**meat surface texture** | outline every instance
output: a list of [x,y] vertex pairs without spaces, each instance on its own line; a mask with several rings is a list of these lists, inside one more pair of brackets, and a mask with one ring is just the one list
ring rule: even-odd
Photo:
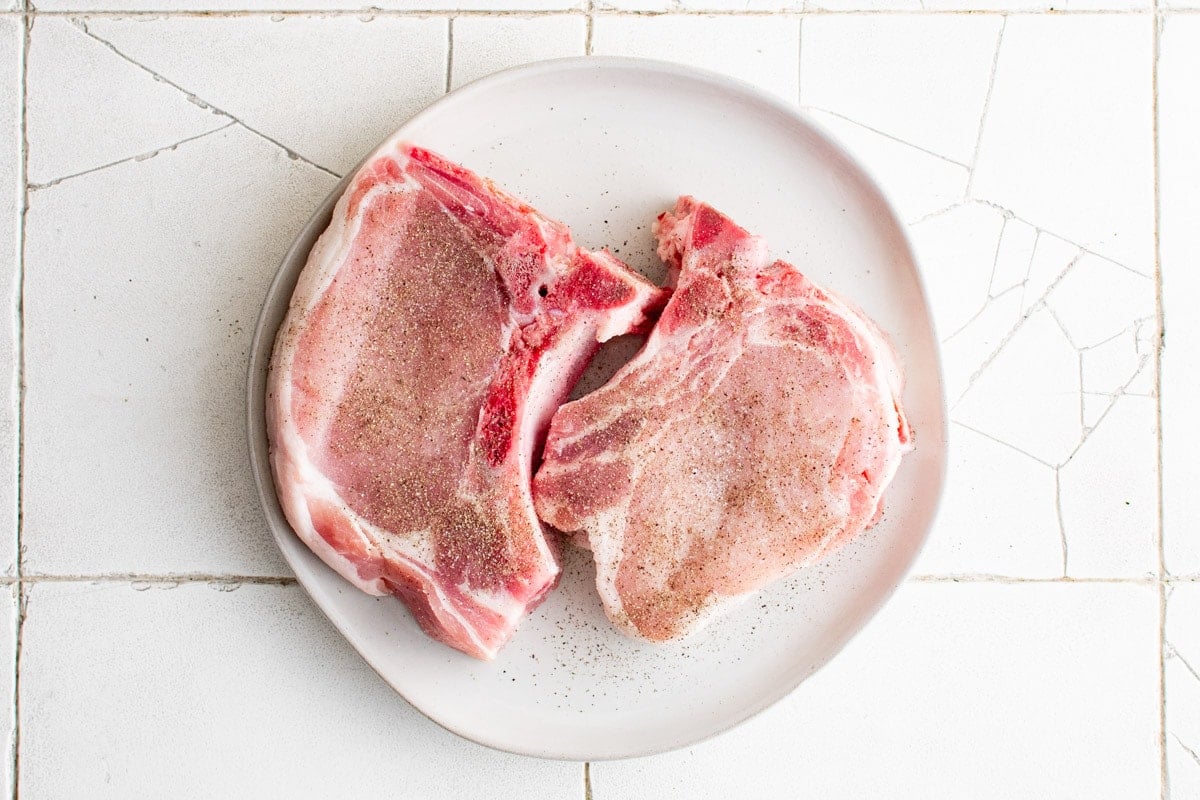
[[533,461],[549,422],[601,341],[645,324],[647,310],[661,306],[665,294],[607,253],[577,249],[568,230],[480,177],[426,150],[392,140],[375,153],[355,175],[303,270],[275,345],[268,384],[267,415],[272,464],[280,503],[295,532],[330,566],[367,593],[400,597],[428,634],[476,658],[492,659],[523,617],[555,584],[559,573],[555,545],[544,535],[529,494]]
[[627,634],[653,641],[675,638],[696,630],[721,610],[856,536],[881,518],[881,497],[912,444],[900,405],[901,375],[895,354],[880,330],[856,309],[815,285],[791,265],[769,259],[766,244],[709,206],[685,196],[656,225],[660,253],[677,288],[642,350],[600,389],[562,407],[554,416],[533,493],[541,519],[565,532],[585,532],[597,569],[597,586],[609,618]]

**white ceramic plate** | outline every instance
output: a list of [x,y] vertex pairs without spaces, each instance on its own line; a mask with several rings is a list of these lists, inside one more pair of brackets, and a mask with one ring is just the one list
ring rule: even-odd
[[906,458],[886,498],[886,516],[879,525],[818,567],[779,583],[689,640],[664,646],[635,642],[613,631],[601,611],[587,554],[568,548],[562,585],[526,621],[495,663],[478,662],[424,637],[398,601],[361,594],[326,567],[295,537],[278,508],[269,473],[263,415],[264,376],[274,335],[313,241],[326,226],[340,187],[318,210],[285,259],[267,297],[254,343],[249,384],[249,415],[253,465],[272,532],[299,580],[328,617],[388,683],[431,719],[460,735],[495,748],[544,757],[585,760],[647,755],[687,745],[728,729],[784,697],[838,651],[887,598],[910,567],[931,525],[943,480],[945,424],[937,346],[919,274],[902,226],[871,180],[843,151],[796,110],[738,81],[673,65],[639,60],[591,58],[539,63],[501,73],[456,90],[402,126],[403,137],[459,161],[569,225],[586,247],[609,246],[634,267],[660,278],[649,223],[682,192],[707,200],[771,243],[775,253],[860,305],[891,335],[906,370],[905,408],[916,432],[917,450]]

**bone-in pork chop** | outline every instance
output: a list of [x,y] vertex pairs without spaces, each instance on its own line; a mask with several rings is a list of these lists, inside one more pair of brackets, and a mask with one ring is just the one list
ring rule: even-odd
[[711,207],[684,196],[656,225],[660,253],[677,288],[641,352],[600,389],[564,406],[555,414],[533,490],[540,518],[564,532],[585,532],[596,563],[598,588],[608,616],[625,632],[648,640],[666,640],[695,630],[720,609],[806,564],[878,521],[882,496],[911,440],[900,406],[901,375],[892,349],[878,328],[859,311],[815,285],[790,264],[769,259],[766,245]]
[[268,386],[267,412],[272,464],[281,506],[295,531],[324,561],[365,592],[399,596],[428,634],[474,657],[492,659],[523,617],[553,587],[559,573],[555,549],[543,533],[529,496],[533,457],[549,421],[600,342],[644,324],[646,310],[661,305],[664,294],[607,253],[577,249],[567,228],[459,166],[423,149],[390,141],[360,169],[334,210],[332,222],[310,254],[277,337]]

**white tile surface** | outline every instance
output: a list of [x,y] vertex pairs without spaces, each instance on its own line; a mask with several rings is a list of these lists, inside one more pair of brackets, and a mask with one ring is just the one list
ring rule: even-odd
[[27,572],[67,574],[128,573],[214,573],[287,574],[263,521],[248,469],[243,415],[245,367],[252,329],[265,289],[292,237],[336,180],[235,125],[144,161],[128,162],[33,192],[27,223],[24,543]]
[[[1159,797],[1158,658],[1164,658],[1170,799],[1200,796],[1200,583],[1170,583],[1164,652],[1158,650],[1154,299],[1151,14],[807,14],[800,10],[945,11],[1147,10],[1149,0],[596,0],[593,52],[672,59],[732,74],[807,107],[877,178],[912,228],[940,331],[952,415],[949,483],[941,517],[915,572],[972,580],[911,583],[848,650],[782,706],[737,731],[681,754],[591,767],[596,800],[651,797]],[[26,573],[287,574],[263,526],[245,464],[241,400],[250,323],[281,252],[335,178],[306,162],[341,173],[408,116],[453,86],[522,61],[583,53],[586,0],[41,0],[39,10],[168,11],[143,17],[79,16],[95,39],[62,16],[39,16],[30,57],[29,160],[34,184],[102,168],[32,192],[27,235],[24,531]],[[244,585],[231,593],[198,582],[173,589],[53,582],[34,584],[22,658],[21,797],[399,796],[583,797],[581,767],[507,757],[467,744],[427,723],[378,681],[293,586]],[[1200,16],[1164,14],[1158,72],[1163,276],[1167,310],[1163,384],[1164,552],[1171,573],[1200,577],[1200,500],[1195,500],[1200,288],[1200,93]],[[16,509],[14,301],[20,204],[20,16],[0,14],[0,386],[0,574],[14,574]],[[16,588],[5,586],[0,621],[0,753],[9,741]],[[1052,581],[1065,570],[1071,576],[1125,583],[979,583],[980,576]],[[1200,7],[1196,0],[1160,0],[1160,8]],[[635,15],[606,10],[698,13]]]
[[[13,706],[13,689],[15,677],[17,616],[19,589],[14,585],[0,587],[0,706],[7,712],[0,716],[0,747],[6,753],[12,753],[14,741],[14,715],[8,712]],[[6,757],[0,760],[0,785],[6,792],[11,787],[14,779],[12,758]]]
[[361,10],[363,16],[370,16],[374,10],[431,11],[478,10],[491,11],[548,11],[583,8],[587,0],[304,0],[300,3],[295,0],[43,0],[34,4],[42,11],[126,11],[149,12],[210,11],[236,11],[281,12],[292,11]]
[[1067,574],[1076,577],[1126,577],[1156,574],[1158,562],[1157,545],[1157,501],[1155,403],[1151,397],[1124,396],[1117,399],[1080,448],[1060,470],[1062,518],[1067,542]]
[[1002,205],[1028,221],[1149,275],[1153,260],[1153,209],[1151,99],[1152,26],[1145,16],[1084,16],[1022,15],[1007,20],[972,184],[972,195]]
[[1077,263],[1083,260],[1084,256],[1079,247],[1064,240],[1044,230],[1039,230],[1022,293],[1022,305],[1023,313],[1027,312],[1046,298],[1051,288]]
[[451,64],[452,87],[456,88],[468,82],[506,68],[534,61],[583,55],[585,51],[586,19],[580,15],[525,16],[486,17],[466,16],[453,20],[453,56]]
[[18,454],[18,404],[16,339],[17,333],[17,280],[19,257],[19,212],[22,202],[20,110],[20,57],[22,33],[20,18],[0,18],[0,101],[0,574],[15,575],[16,556]]
[[1027,278],[1030,264],[1034,254],[1039,231],[1031,225],[1019,219],[1006,218],[997,250],[990,281],[989,296],[993,298],[1022,286]]
[[1165,346],[1163,354],[1163,520],[1166,569],[1175,574],[1200,574],[1200,494],[1194,490],[1195,454],[1200,447],[1200,416],[1196,415],[1194,398],[1200,395],[1200,325],[1194,310],[1200,296],[1200,199],[1195,190],[1200,183],[1200,94],[1196,91],[1195,76],[1200,74],[1200,17],[1189,15],[1167,15],[1163,25],[1159,71],[1159,115],[1161,175],[1161,248],[1165,325]]
[[793,16],[702,16],[698,15],[614,16],[600,14],[595,17],[591,51],[597,55],[619,55],[666,59],[724,73],[759,86],[791,102],[797,102],[800,18]]
[[307,600],[298,586],[244,585],[233,590],[199,583],[165,588],[110,584],[40,584],[30,594],[21,658],[21,796],[67,798],[170,797],[174,798],[371,796],[395,798],[476,797],[572,798],[583,794],[580,765],[514,757],[468,743],[428,722],[381,681]]
[[943,798],[1086,797],[1092,800],[1158,797],[1160,760],[1152,743],[1158,736],[1157,594],[1149,585],[1007,584],[907,584],[872,624],[839,657],[778,708],[715,741],[665,757],[591,765],[594,795],[601,800],[653,797],[725,798],[732,797]]
[[[587,0],[386,0],[380,3],[370,3],[371,7],[396,9],[414,11],[428,10],[435,11],[456,11],[463,10],[486,11],[537,11],[582,10],[587,6]],[[362,5],[360,0],[353,5]]]
[[1007,290],[995,297],[989,297],[971,319],[942,339],[943,366],[947,396],[952,399],[961,398],[992,354],[998,350],[1015,328],[1021,318],[1021,294],[1019,288]]
[[836,113],[963,164],[971,164],[1001,20],[998,16],[901,15],[851,16],[816,16],[804,20],[801,56],[801,103]]
[[980,312],[988,301],[992,271],[999,241],[1005,222],[1003,213],[982,204],[968,203],[913,225],[910,232],[923,271],[939,337],[945,340],[961,330]]
[[815,11],[881,11],[920,11],[922,0],[808,0],[807,9]]
[[32,30],[29,58],[29,100],[28,105],[29,182],[43,184],[123,159],[142,155],[225,125],[229,120],[197,105],[176,89],[155,79],[151,74],[124,59],[65,18],[43,17],[37,18]]
[[916,570],[928,574],[984,574],[1028,578],[1059,576],[1136,578],[1156,573],[1157,488],[1153,377],[1154,292],[1152,280],[1078,248],[990,205],[969,202],[913,226],[942,339],[947,391],[954,421],[948,489],[938,527]]
[[867,11],[891,10],[896,11],[914,11],[918,10],[968,12],[975,11],[1022,12],[1109,10],[1117,11],[1148,10],[1151,6],[1150,0],[810,0],[809,8],[844,11],[862,10]]
[[892,201],[904,222],[913,222],[961,201],[967,184],[968,170],[964,167],[830,113],[806,108],[807,113],[854,155],[875,178]]
[[1167,760],[1171,800],[1183,800],[1200,796],[1200,629],[1195,622],[1200,619],[1200,583],[1186,583],[1169,587],[1165,636],[1165,666],[1167,706]]
[[953,412],[956,420],[1008,443],[1049,464],[1059,464],[1072,453],[1080,438],[1078,355],[1048,311],[1038,309],[1017,330],[980,374]]
[[1153,280],[1106,260],[1086,255],[1055,287],[1047,297],[1047,304],[1077,349],[1095,347],[1125,332],[1131,332],[1139,322],[1153,321],[1156,312]]
[[656,11],[686,10],[693,11],[742,12],[749,11],[800,11],[805,9],[805,0],[596,0],[595,8],[599,10]]
[[1056,511],[1055,470],[1006,445],[957,425],[951,427],[948,482],[936,525],[913,571],[920,575],[986,574],[1028,578],[1049,578],[1063,575],[1062,538]]
[[[1149,375],[1153,373],[1153,364],[1148,353],[1138,353],[1141,348],[1136,328],[1124,331],[1092,347],[1081,350],[1081,378],[1085,402],[1092,396],[1101,400],[1127,391],[1131,381],[1141,372]],[[1151,320],[1138,327],[1156,329],[1156,324]],[[1089,427],[1097,421],[1085,419],[1084,424]]]
[[339,174],[349,170],[376,144],[445,91],[449,20],[435,17],[357,16],[255,16],[249,17],[91,18],[87,29],[132,59],[304,157]]

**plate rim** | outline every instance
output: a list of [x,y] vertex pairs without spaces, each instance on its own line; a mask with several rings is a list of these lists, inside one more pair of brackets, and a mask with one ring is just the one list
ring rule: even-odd
[[[246,388],[249,458],[259,500],[274,542],[311,601],[356,652],[386,684],[423,717],[463,739],[512,755],[571,762],[612,761],[652,756],[698,745],[739,727],[792,695],[802,684],[827,667],[878,614],[912,572],[936,524],[944,497],[947,471],[949,424],[941,346],[931,309],[925,276],[908,228],[888,192],[881,187],[873,175],[828,129],[801,108],[755,85],[722,73],[665,60],[620,56],[577,56],[528,62],[481,76],[441,96],[407,119],[371,149],[338,182],[297,232],[269,283],[255,325],[248,358]],[[301,258],[305,263],[313,242],[326,227],[334,206],[362,165],[386,142],[398,136],[403,130],[450,103],[510,81],[549,72],[580,70],[639,69],[671,76],[703,81],[726,93],[739,94],[801,123],[849,165],[862,185],[884,208],[908,258],[933,339],[931,372],[936,379],[940,446],[936,474],[928,476],[933,488],[931,511],[908,562],[868,607],[859,626],[841,635],[832,653],[800,678],[781,681],[783,688],[760,702],[747,704],[731,721],[698,736],[685,736],[666,746],[614,751],[596,755],[572,752],[567,748],[555,751],[508,745],[500,738],[466,730],[439,717],[436,711],[425,707],[390,680],[382,667],[361,648],[358,638],[318,597],[323,594],[314,577],[298,567],[283,539],[296,537],[278,502],[266,447],[260,454],[260,444],[266,441],[265,404],[266,376],[277,331],[268,318],[291,265]],[[342,580],[333,570],[320,561],[320,566]]]

